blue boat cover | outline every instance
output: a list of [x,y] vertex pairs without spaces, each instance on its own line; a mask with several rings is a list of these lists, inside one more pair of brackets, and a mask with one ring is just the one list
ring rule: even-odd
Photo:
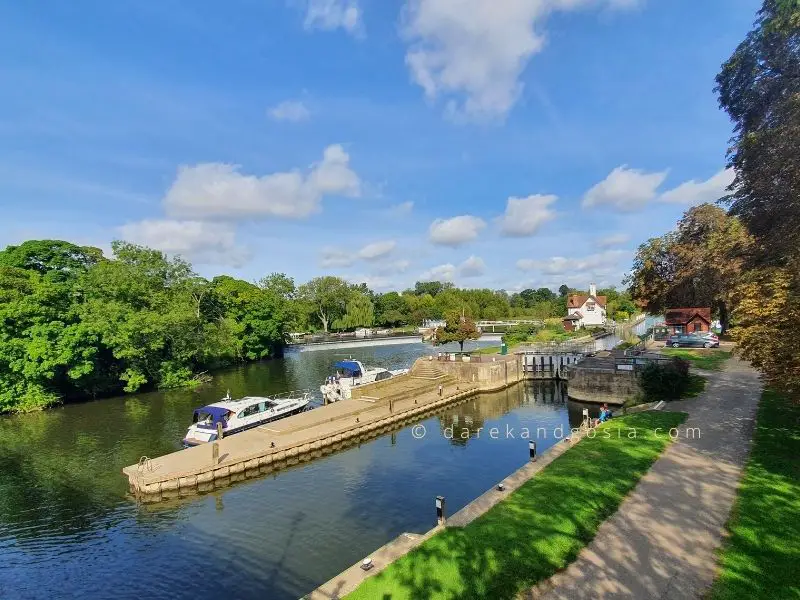
[[209,425],[198,425],[202,427],[209,427],[216,429],[217,422],[223,422],[224,425],[223,417],[230,411],[226,408],[211,406],[206,406],[193,411],[197,418],[199,418],[200,413],[205,413],[212,416],[212,423]]
[[361,375],[360,368],[357,362],[349,360],[342,360],[344,361],[339,361],[334,364],[336,368],[351,372],[355,375]]

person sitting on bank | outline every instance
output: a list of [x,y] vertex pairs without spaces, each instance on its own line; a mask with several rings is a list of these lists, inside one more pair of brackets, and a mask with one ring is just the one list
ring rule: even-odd
[[599,422],[605,422],[611,418],[612,414],[608,407],[608,406],[605,402],[601,408],[599,419]]

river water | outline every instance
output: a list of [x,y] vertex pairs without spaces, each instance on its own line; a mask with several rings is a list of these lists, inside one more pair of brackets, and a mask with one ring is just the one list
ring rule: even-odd
[[[528,461],[527,441],[521,438],[521,427],[537,432],[540,452],[555,443],[557,434],[580,422],[581,406],[567,402],[563,387],[554,381],[520,385],[498,393],[483,395],[422,422],[427,434],[417,440],[409,426],[364,444],[270,476],[243,482],[212,493],[154,505],[138,505],[127,493],[127,481],[120,470],[143,456],[156,456],[178,449],[194,408],[218,400],[228,389],[233,396],[269,394],[294,389],[317,388],[345,350],[289,351],[284,359],[249,365],[215,374],[213,382],[199,389],[148,393],[76,404],[36,414],[0,418],[0,598],[155,598],[210,597],[296,599],[403,532],[424,532],[435,524],[434,497],[444,494],[450,515]],[[416,358],[433,350],[427,345],[413,343],[387,346],[363,346],[345,351],[366,364],[398,368],[410,366]]]

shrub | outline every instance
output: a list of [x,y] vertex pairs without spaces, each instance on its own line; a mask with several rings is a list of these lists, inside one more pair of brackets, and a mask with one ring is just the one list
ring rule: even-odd
[[640,376],[640,384],[646,398],[654,400],[674,400],[680,398],[687,390],[690,382],[688,361],[678,358],[674,358],[666,363],[651,362],[642,369]]

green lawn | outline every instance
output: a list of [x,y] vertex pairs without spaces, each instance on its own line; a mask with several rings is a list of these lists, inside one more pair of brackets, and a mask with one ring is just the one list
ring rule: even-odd
[[[569,450],[502,502],[464,528],[447,528],[364,583],[346,598],[367,600],[510,598],[568,565],[594,536],[601,523],[616,511],[618,506],[669,443],[668,437],[662,433],[685,420],[685,413],[646,412],[613,419],[599,428],[597,438],[584,440]],[[636,439],[627,438],[628,428],[636,428]],[[656,427],[662,428],[661,438],[653,434]]]
[[751,454],[741,482],[736,503],[728,527],[731,535],[721,553],[720,574],[709,597],[713,600],[794,599],[800,598],[800,405],[770,390],[766,390],[761,398]]
[[731,357],[732,353],[729,351],[714,349],[693,349],[665,348],[660,352],[664,355],[678,357],[689,361],[697,368],[709,370],[721,370],[724,363]]
[[681,397],[682,399],[696,397],[705,391],[707,380],[706,378],[690,372],[689,377],[689,384],[686,390]]

